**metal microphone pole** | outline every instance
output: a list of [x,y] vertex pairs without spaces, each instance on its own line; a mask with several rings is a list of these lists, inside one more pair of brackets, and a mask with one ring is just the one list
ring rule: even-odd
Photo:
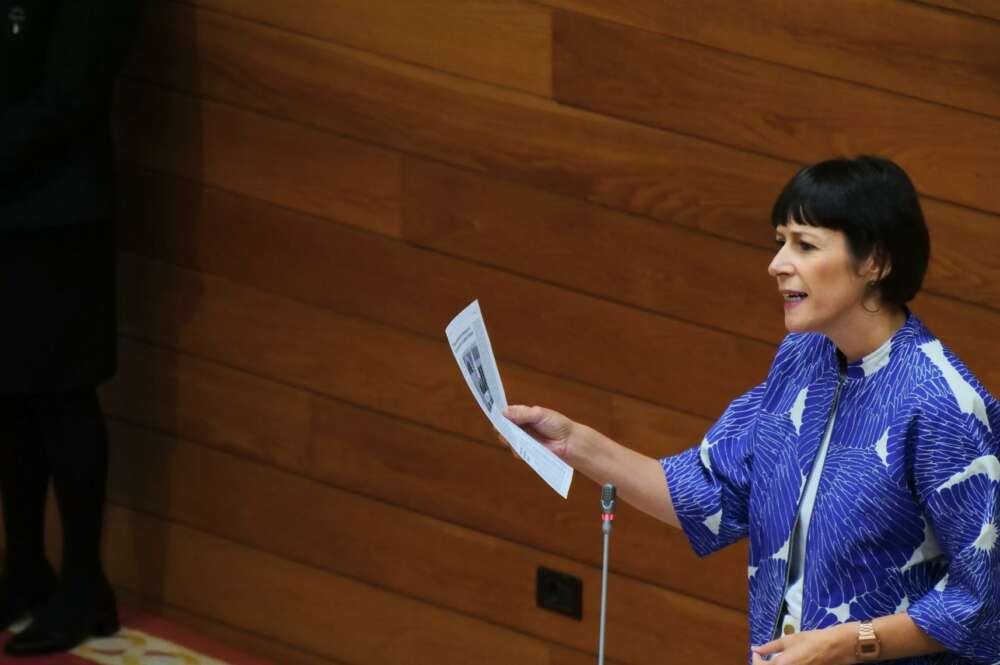
[[616,495],[615,486],[609,483],[604,485],[602,489],[601,502],[602,513],[603,553],[601,592],[601,601],[599,639],[598,664],[604,665],[605,624],[606,618],[606,605],[608,565],[609,540],[615,513]]

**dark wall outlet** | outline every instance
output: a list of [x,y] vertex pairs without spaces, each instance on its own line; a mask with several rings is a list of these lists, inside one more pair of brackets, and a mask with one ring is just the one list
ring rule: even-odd
[[582,621],[582,579],[542,567],[538,567],[537,572],[536,585],[537,605],[541,608],[550,610]]

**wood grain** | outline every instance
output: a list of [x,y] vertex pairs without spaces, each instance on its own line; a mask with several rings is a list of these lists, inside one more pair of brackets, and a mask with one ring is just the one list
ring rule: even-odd
[[[117,417],[223,449],[443,519],[597,565],[601,552],[592,546],[591,530],[598,488],[579,476],[568,501],[562,501],[502,447],[466,395],[450,405],[438,398],[442,391],[420,398],[401,414],[428,423],[422,426],[376,410],[385,406],[339,388],[354,404],[268,381],[240,371],[126,340],[122,342],[122,372],[105,393],[106,407]],[[681,533],[626,508],[621,520],[631,526],[616,536],[615,566],[633,576],[723,604],[743,607],[746,552],[741,546],[715,556],[711,576],[704,575],[705,565],[694,556]],[[681,451],[701,440],[707,422],[616,398],[611,407],[592,412],[589,422],[647,455],[660,456]],[[470,430],[445,433],[435,414],[444,412],[470,421]],[[399,377],[369,370],[368,382],[386,382],[386,393]],[[567,397],[556,383],[547,389],[556,405]],[[336,376],[342,385],[366,379],[347,371]],[[299,404],[308,397],[308,409],[281,410],[280,404]],[[466,433],[474,434],[488,446],[472,444]],[[269,418],[245,418],[258,409]],[[535,520],[521,520],[517,515],[538,514]],[[546,384],[545,376],[531,378],[534,384]],[[575,400],[576,410],[585,408],[582,398]],[[589,402],[598,404],[599,395],[589,395]],[[528,390],[515,381],[513,391]]]
[[811,163],[837,155],[872,153],[891,157],[907,170],[922,193],[982,209],[1000,211],[1000,191],[995,185],[1000,157],[1000,120],[819,75],[568,12],[557,12],[554,24],[554,87],[557,100],[594,111],[693,135],[799,163]]
[[[407,160],[404,166],[404,236],[412,242],[463,257],[489,263],[538,279],[678,316],[705,325],[776,342],[785,334],[774,304],[774,284],[764,273],[774,251],[739,245],[592,206],[584,203],[452,168]],[[927,290],[912,303],[917,314],[963,357],[988,386],[1000,386],[999,356],[988,335],[1000,325],[1000,293],[989,279],[1000,276],[1000,263],[992,250],[1000,236],[1000,220],[988,219],[958,208],[942,211],[932,222],[935,254]],[[936,288],[989,305],[991,309],[940,296]],[[500,253],[495,248],[516,244],[518,252]]]
[[283,0],[191,0],[195,5],[288,30],[500,86],[518,89],[547,97],[551,96],[551,10],[534,3],[517,0],[465,0],[459,3],[449,0],[408,0],[402,3],[389,0]]
[[[148,202],[143,208],[129,207],[125,246],[134,251],[225,277],[283,296],[441,340],[446,322],[472,300],[480,299],[487,313],[500,357],[550,373],[712,418],[736,394],[759,381],[770,364],[774,344],[737,337],[569,291],[416,248],[377,235],[365,233],[221,192],[195,189],[178,182],[156,180],[148,185],[167,189],[154,197],[136,193],[136,203]],[[188,204],[186,214],[164,217],[160,198]],[[664,385],[657,368],[667,371],[680,382],[673,387]],[[617,345],[623,330],[628,331],[630,345]]]
[[297,645],[317,654],[352,663],[378,665],[390,662],[405,665],[429,665],[442,662],[506,663],[514,661],[544,665],[582,665],[591,661],[590,656],[422,602],[262,552],[177,524],[113,505],[107,511],[105,556],[114,583],[132,591],[270,639]]
[[371,143],[494,174],[651,217],[686,223],[722,235],[755,238],[776,193],[794,169],[792,165],[684,136],[571,109],[548,100],[451,77],[365,53],[206,12],[168,5],[154,5],[131,76],[154,80],[173,89],[190,92]]
[[[378,192],[385,190],[393,193],[381,212],[378,208],[357,215],[354,211],[332,210],[313,204],[313,199],[342,188],[337,174],[313,167],[309,159],[297,159],[300,146],[324,146],[336,155],[349,155],[366,149],[361,143],[339,150],[337,140],[327,133],[220,105],[171,94],[146,86],[138,86],[125,96],[120,108],[122,116],[140,118],[143,124],[152,120],[164,128],[158,135],[165,151],[151,150],[138,134],[135,138],[135,148],[125,147],[127,157],[154,168],[185,176],[190,170],[183,165],[198,161],[203,164],[199,179],[234,191],[392,235],[398,235],[399,215],[395,184],[387,188],[376,178],[359,201],[378,199]],[[995,307],[1000,303],[1000,260],[991,249],[1000,221],[998,217],[933,200],[923,201],[934,244],[928,289],[938,294]],[[733,175],[733,185],[745,192],[747,206],[756,198],[756,211],[743,205],[738,211],[719,207],[719,199],[709,192],[704,204],[686,214],[665,216],[672,222],[769,249],[772,245],[766,223],[772,199],[796,169],[789,165],[767,185],[739,185],[743,175]],[[228,128],[221,136],[233,138],[218,142],[221,152],[231,139],[249,153],[250,160],[236,160],[231,168],[226,160],[201,160],[197,142],[188,141],[183,127],[174,131],[176,117],[212,117],[211,125],[226,128],[246,126],[253,129],[234,137]],[[260,185],[256,179],[233,177],[251,163],[280,164],[280,174],[273,187]],[[619,202],[622,208],[649,215],[649,211],[628,202]],[[282,137],[292,131],[298,139],[284,144]],[[693,180],[688,185],[694,194],[702,185]],[[505,244],[494,252],[516,253]],[[647,175],[655,177],[658,169],[651,164]],[[364,173],[364,168],[349,168],[349,173]],[[573,196],[588,196],[587,192],[569,191]],[[690,175],[678,174],[681,183]],[[752,223],[746,217],[755,213]],[[308,187],[299,183],[316,183]]]
[[399,236],[400,154],[256,114],[204,100],[197,101],[149,86],[123,81],[118,86],[116,105],[120,156],[127,160],[166,171],[196,182],[209,182],[232,190],[265,195],[272,202],[391,236]]
[[[205,531],[253,548],[454,611],[583,651],[591,650],[599,621],[600,569],[411,512],[199,446],[159,436],[123,424],[113,428],[112,499],[122,505]],[[703,656],[717,662],[739,659],[746,648],[746,615],[614,574],[608,582],[617,601],[609,610],[608,656],[625,662],[656,663],[672,643],[687,657]],[[538,565],[570,574],[583,580],[583,620],[576,622],[536,607],[535,574]],[[706,562],[701,577],[709,577],[712,566]],[[457,498],[441,486],[442,497]],[[196,477],[185,471],[198,468]]]
[[994,0],[913,0],[921,4],[959,11],[996,20],[1000,20],[1000,5]]
[[[785,334],[776,286],[766,271],[771,256],[754,247],[714,237],[680,227],[614,211],[582,201],[499,180],[465,170],[409,158],[404,163],[404,238],[412,243],[544,281],[716,329],[775,343]],[[762,219],[758,234],[773,245],[773,229]]]
[[1000,116],[1000,61],[996,56],[1000,35],[1000,25],[970,16],[947,13],[915,3],[874,0],[846,0],[835,3],[812,0],[790,3],[779,0],[751,0],[734,4],[725,0],[708,0],[695,3],[688,0],[545,0],[544,4],[602,18],[783,65],[814,72],[989,115]]

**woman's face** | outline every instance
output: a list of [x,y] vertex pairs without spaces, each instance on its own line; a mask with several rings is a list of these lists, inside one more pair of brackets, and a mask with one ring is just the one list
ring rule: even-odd
[[865,312],[862,306],[867,284],[877,276],[870,258],[859,267],[849,249],[846,236],[842,231],[805,225],[790,220],[776,228],[777,253],[768,268],[769,274],[776,278],[778,288],[784,300],[785,325],[789,332],[817,332],[829,335],[848,328],[852,320]]

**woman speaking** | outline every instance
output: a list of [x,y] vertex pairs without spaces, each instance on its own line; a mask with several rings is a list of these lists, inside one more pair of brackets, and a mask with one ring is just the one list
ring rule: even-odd
[[783,303],[787,334],[764,381],[731,403],[697,448],[659,460],[646,457],[555,411],[537,406],[512,406],[504,413],[572,466],[598,483],[615,483],[621,497],[643,511],[684,530],[695,552],[703,556],[744,537],[749,537],[749,610],[752,663],[771,661],[785,665],[850,663],[887,660],[913,665],[1000,662],[1000,460],[1000,403],[906,306],[920,288],[929,260],[928,234],[913,185],[901,168],[887,160],[868,156],[822,162],[799,170],[780,194],[771,213],[778,249],[768,268]]

